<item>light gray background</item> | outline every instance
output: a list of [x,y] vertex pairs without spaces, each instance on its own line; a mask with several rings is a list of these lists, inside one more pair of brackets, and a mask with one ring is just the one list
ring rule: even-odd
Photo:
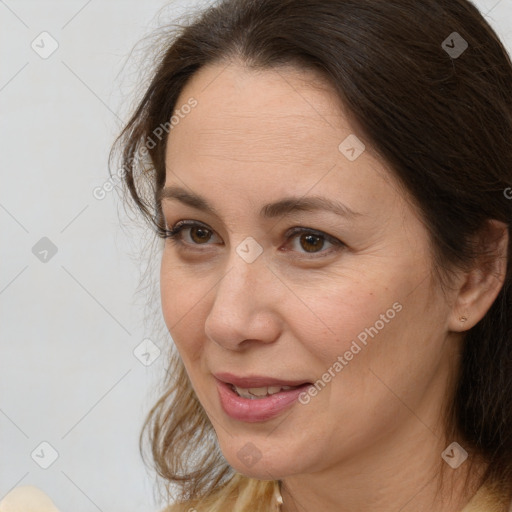
[[[155,327],[144,319],[145,291],[137,293],[140,275],[138,252],[144,245],[144,231],[129,221],[114,190],[99,201],[92,193],[109,179],[106,164],[109,148],[140,87],[140,51],[128,57],[135,44],[156,27],[198,4],[194,1],[76,0],[68,1],[0,0],[0,173],[0,237],[1,249],[0,300],[1,349],[0,376],[0,499],[17,485],[34,485],[43,489],[63,512],[106,512],[157,511],[163,507],[154,489],[155,476],[144,468],[138,452],[138,436],[143,419],[158,394],[157,386],[165,373],[165,348],[170,342],[159,316]],[[477,4],[506,44],[512,50],[512,0],[478,0]],[[163,351],[149,367],[137,359],[133,351],[147,338]],[[31,250],[45,236],[57,247],[57,254],[42,263]],[[51,50],[51,40],[39,35],[46,30],[60,46],[45,60],[31,47],[32,40],[40,52]],[[52,448],[40,443],[48,442],[59,455],[46,470],[39,466],[52,461]]]

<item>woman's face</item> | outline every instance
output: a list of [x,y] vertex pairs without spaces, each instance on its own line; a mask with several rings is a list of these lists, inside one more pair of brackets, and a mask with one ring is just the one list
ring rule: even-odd
[[[404,435],[431,436],[446,396],[453,359],[447,349],[449,302],[432,279],[427,230],[383,163],[361,147],[333,92],[314,74],[289,68],[253,72],[235,64],[203,67],[184,88],[175,109],[196,99],[195,107],[183,109],[169,136],[166,158],[166,191],[161,205],[169,231],[180,221],[189,222],[174,240],[166,239],[161,263],[161,294],[164,319],[180,353],[194,389],[214,427],[226,460],[241,473],[265,479],[319,471],[358,456],[381,453]],[[253,399],[240,396],[230,386],[238,378],[239,387],[252,389],[254,395],[278,394]],[[279,390],[286,381],[291,389]]]

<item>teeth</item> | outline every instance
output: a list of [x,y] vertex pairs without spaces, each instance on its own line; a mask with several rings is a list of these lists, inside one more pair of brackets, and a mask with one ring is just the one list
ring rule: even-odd
[[241,388],[233,385],[234,390],[242,397],[246,398],[253,399],[259,398],[274,394],[282,390],[286,390],[294,388],[296,386],[274,386],[251,388]]

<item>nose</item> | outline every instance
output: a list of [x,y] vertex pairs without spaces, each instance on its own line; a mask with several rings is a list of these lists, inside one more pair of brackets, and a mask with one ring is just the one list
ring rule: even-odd
[[206,318],[204,329],[207,337],[215,343],[228,350],[244,350],[255,343],[269,343],[275,341],[279,336],[281,328],[281,318],[279,314],[279,305],[283,302],[279,296],[282,291],[283,286],[275,275],[265,264],[263,255],[251,263],[246,262],[233,250],[233,254],[230,259],[227,271],[215,288],[212,306]]

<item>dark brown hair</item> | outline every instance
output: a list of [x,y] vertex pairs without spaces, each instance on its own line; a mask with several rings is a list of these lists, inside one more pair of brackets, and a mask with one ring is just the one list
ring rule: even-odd
[[[473,4],[466,0],[224,0],[204,10],[176,33],[172,31],[164,44],[150,86],[116,143],[121,149],[124,183],[135,204],[161,235],[162,223],[158,193],[164,185],[166,137],[155,137],[155,130],[163,126],[168,128],[178,97],[191,76],[205,64],[240,62],[249,67],[262,69],[288,65],[316,70],[332,85],[362,138],[386,163],[417,204],[430,235],[436,271],[446,278],[450,268],[469,268],[478,254],[471,241],[489,218],[509,224],[512,216],[512,201],[505,192],[512,184],[512,63],[501,41]],[[510,491],[512,480],[512,322],[511,262],[509,257],[505,281],[499,295],[483,319],[465,334],[460,368],[454,369],[458,385],[447,415],[447,430],[491,464],[484,478]],[[182,498],[211,493],[231,472],[216,446],[212,428],[192,390],[182,366],[176,358],[169,374],[167,391],[150,413],[144,426],[150,435],[156,468],[165,479],[183,486]],[[461,37],[469,45],[460,56],[449,52],[454,37]],[[195,448],[208,446],[206,454],[198,458]],[[146,152],[149,159],[139,158]]]

